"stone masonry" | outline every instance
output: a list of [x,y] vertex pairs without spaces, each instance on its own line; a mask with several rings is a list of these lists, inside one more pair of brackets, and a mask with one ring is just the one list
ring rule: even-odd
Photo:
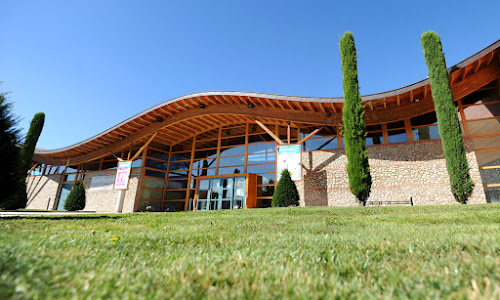
[[[369,201],[397,201],[408,200],[412,197],[415,205],[448,204],[458,204],[450,190],[448,174],[440,141],[424,141],[424,142],[367,147],[372,180],[372,186]],[[319,151],[303,152],[302,157],[302,180],[296,182],[299,192],[301,206],[355,206],[360,204],[350,191],[346,169],[347,158],[344,150],[334,150],[330,151]],[[470,174],[475,186],[474,190],[467,203],[487,203],[479,171],[475,153],[469,140],[464,140],[470,169]]]
[[[48,175],[44,176],[28,176],[27,185],[28,202],[27,209],[56,209],[60,190],[60,185],[63,175]],[[84,183],[86,190],[86,202],[85,211],[108,212],[115,212],[115,207],[118,195],[118,191],[112,189],[90,189],[92,178],[98,176],[115,176],[116,170],[107,170],[105,171],[86,172],[84,179]],[[137,196],[138,189],[142,172],[142,168],[133,168],[131,174],[129,184],[125,196],[123,208],[123,213],[133,212]]]

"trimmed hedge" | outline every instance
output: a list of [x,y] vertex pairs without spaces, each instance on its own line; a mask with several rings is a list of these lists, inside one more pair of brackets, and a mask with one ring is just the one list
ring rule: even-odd
[[290,172],[286,169],[282,171],[280,179],[276,187],[276,189],[273,195],[272,202],[272,207],[287,207],[292,205],[297,206],[299,205],[299,194],[297,188],[295,184],[291,178]]
[[347,159],[347,168],[350,190],[364,206],[370,194],[372,181],[371,178],[367,152],[365,146],[365,137],[364,110],[360,94],[357,73],[357,56],[353,34],[346,31],[340,41],[340,52],[342,64],[344,97],[343,112],[343,134]]
[[473,191],[474,185],[469,175],[469,169],[458,118],[458,112],[455,106],[451,89],[444,55],[439,35],[435,32],[429,31],[421,35],[421,42],[426,62],[428,68],[432,94],[438,122],[438,126],[450,181],[451,191],[457,201],[464,204],[466,203],[468,198]]
[[86,202],[85,188],[83,182],[81,181],[77,181],[73,187],[69,195],[68,196],[64,206],[65,210],[71,211],[82,210],[84,209]]
[[30,128],[25,140],[21,153],[22,161],[24,171],[25,175],[29,169],[31,166],[36,145],[44,125],[44,121],[45,117],[44,113],[37,113],[33,118],[30,124]]

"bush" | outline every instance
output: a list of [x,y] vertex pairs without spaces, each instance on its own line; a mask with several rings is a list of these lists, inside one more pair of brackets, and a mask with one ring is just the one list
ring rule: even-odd
[[33,118],[30,124],[30,128],[27,135],[21,152],[21,156],[24,172],[25,175],[31,167],[36,144],[42,131],[45,117],[44,113],[37,113]]
[[340,52],[342,64],[344,97],[343,110],[343,133],[345,144],[345,148],[347,159],[347,170],[350,190],[364,206],[370,193],[372,183],[367,152],[365,146],[365,135],[364,110],[360,94],[357,73],[357,54],[352,33],[346,32],[340,40]]
[[287,207],[292,205],[299,206],[299,196],[297,188],[295,184],[291,178],[290,172],[286,169],[281,172],[281,177],[276,187],[276,189],[273,195],[272,202],[272,207]]
[[426,62],[429,72],[430,85],[438,122],[438,126],[450,181],[451,191],[457,201],[461,203],[465,204],[473,189],[474,185],[469,175],[469,169],[458,119],[458,113],[455,106],[451,89],[442,46],[439,35],[434,32],[430,31],[425,33],[421,36],[421,42]]
[[83,210],[85,206],[86,202],[85,188],[83,182],[81,181],[77,181],[73,187],[70,193],[67,198],[64,208],[69,211]]

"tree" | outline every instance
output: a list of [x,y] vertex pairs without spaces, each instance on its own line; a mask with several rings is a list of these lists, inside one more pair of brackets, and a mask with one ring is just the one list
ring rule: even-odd
[[284,169],[281,174],[281,176],[276,188],[275,192],[273,193],[272,204],[273,207],[287,207],[291,205],[299,206],[299,194],[297,188],[295,184],[291,178],[290,172],[286,169]]
[[85,208],[86,200],[85,189],[84,185],[82,181],[77,181],[73,187],[69,195],[68,196],[64,206],[65,209],[69,211],[83,210]]
[[29,131],[26,137],[21,153],[21,155],[24,172],[26,174],[30,168],[32,163],[33,155],[35,150],[36,144],[43,128],[45,116],[43,112],[35,114],[31,122]]
[[19,169],[20,161],[20,152],[17,146],[20,140],[19,135],[20,131],[17,127],[18,120],[12,115],[12,104],[7,102],[5,93],[0,92],[0,164],[1,168],[0,173],[0,209],[17,209],[18,193],[21,184],[24,177]]
[[357,71],[357,54],[352,33],[346,31],[340,41],[340,52],[342,64],[344,97],[343,112],[343,134],[347,159],[347,168],[350,190],[364,206],[369,196],[372,182],[371,178],[367,152],[365,146],[365,137],[364,110],[359,90]]
[[469,169],[458,119],[458,113],[455,106],[451,89],[442,46],[439,35],[435,32],[429,31],[421,35],[421,42],[426,62],[428,68],[432,95],[435,107],[438,122],[438,126],[450,181],[451,191],[457,201],[461,203],[465,204],[473,189],[474,185],[469,175]]

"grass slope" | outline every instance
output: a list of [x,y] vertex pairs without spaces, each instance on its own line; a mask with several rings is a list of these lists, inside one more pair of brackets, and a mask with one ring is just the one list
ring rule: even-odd
[[361,297],[366,298],[435,298],[500,297],[500,205],[369,208],[284,208],[237,211],[155,214],[132,214],[123,216],[13,219],[0,219],[0,298],[120,298],[124,297],[141,298],[331,298]]

